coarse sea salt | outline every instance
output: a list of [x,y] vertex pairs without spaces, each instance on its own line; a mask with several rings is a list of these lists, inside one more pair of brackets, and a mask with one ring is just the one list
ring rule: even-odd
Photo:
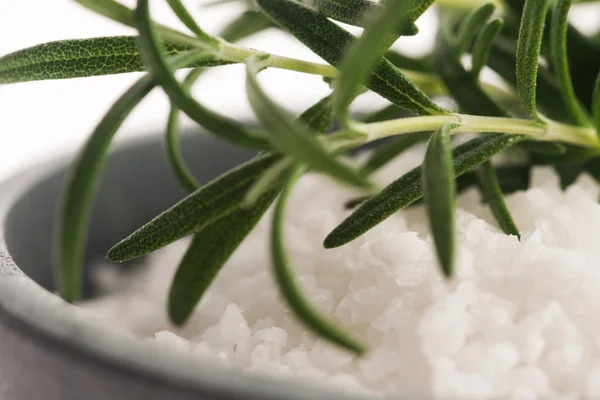
[[[350,213],[343,205],[357,194],[321,176],[308,174],[299,181],[291,197],[287,219],[286,244],[300,284],[317,309],[369,344],[370,352],[360,359],[311,334],[298,322],[281,299],[271,274],[268,246],[270,211],[226,264],[184,328],[174,328],[168,321],[165,304],[169,284],[187,242],[176,243],[152,256],[146,267],[128,275],[116,275],[109,265],[95,270],[106,295],[81,306],[91,316],[172,351],[192,354],[200,360],[212,360],[246,371],[331,385],[357,393],[402,394],[434,398],[489,399],[569,399],[600,397],[600,219],[599,186],[585,174],[563,192],[555,172],[543,167],[533,169],[530,189],[506,196],[507,204],[522,234],[521,240],[502,233],[475,189],[468,189],[457,198],[457,247],[456,279],[446,282],[440,274],[423,206],[410,207],[396,214],[361,237],[338,249],[324,250],[321,243],[325,236]],[[422,146],[399,157],[376,175],[381,184],[391,181],[419,163],[424,155]]]

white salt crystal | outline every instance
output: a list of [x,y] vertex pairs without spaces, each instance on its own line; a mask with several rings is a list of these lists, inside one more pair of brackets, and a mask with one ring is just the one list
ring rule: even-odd
[[328,372],[335,372],[341,370],[352,361],[354,357],[349,353],[319,338],[309,353],[309,359],[312,365]]
[[[533,168],[531,189],[506,196],[506,202],[522,234],[521,239],[503,234],[475,187],[458,196],[456,221],[457,241],[456,277],[449,281],[442,278],[425,212],[421,204],[400,211],[353,242],[335,249],[322,249],[323,238],[350,213],[343,204],[360,194],[315,174],[304,175],[291,195],[286,237],[289,256],[305,295],[325,317],[366,341],[371,351],[360,359],[316,336],[295,318],[281,297],[270,272],[269,238],[271,210],[225,265],[184,328],[173,333],[164,308],[170,281],[187,243],[179,242],[150,257],[150,265],[131,276],[114,277],[109,270],[98,271],[97,277],[110,295],[82,306],[96,318],[180,354],[189,353],[205,364],[199,364],[199,370],[215,362],[255,373],[291,377],[310,383],[324,383],[356,393],[387,394],[393,398],[472,399],[490,400],[498,398],[568,400],[600,397],[600,245],[600,206],[597,202],[600,188],[592,178],[584,174],[563,193],[556,174],[550,167]],[[377,181],[385,184],[422,161],[424,145],[417,151],[407,152],[377,173]]]
[[207,342],[213,346],[220,347],[232,346],[250,337],[250,330],[246,321],[240,309],[237,305],[232,303],[228,305],[221,319],[218,324],[206,330],[204,337]]

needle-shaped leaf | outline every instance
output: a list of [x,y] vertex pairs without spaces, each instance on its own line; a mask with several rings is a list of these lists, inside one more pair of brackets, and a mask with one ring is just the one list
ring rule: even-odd
[[[332,248],[341,246],[357,238],[396,212],[418,200],[424,195],[421,183],[421,168],[417,167],[389,185],[381,191],[367,200],[352,214],[329,234],[323,243],[326,248]],[[455,176],[459,176],[488,160],[494,155],[528,138],[523,135],[494,134],[482,135],[454,149],[453,154]]]
[[433,61],[433,57],[427,56],[421,57],[419,58],[408,56],[397,51],[393,50],[389,50],[385,53],[385,57],[393,64],[397,67],[403,69],[415,71],[423,73],[434,73]]
[[455,206],[456,188],[454,180],[455,174],[453,170],[452,150],[450,138],[452,126],[447,124],[437,131],[431,136],[422,166],[422,184],[426,208],[428,215],[429,223],[434,240],[439,263],[445,276],[449,278],[453,273],[455,238]]
[[[554,80],[547,70],[540,68],[537,75],[536,89],[538,100],[538,104],[544,113],[551,115],[556,119],[565,122],[569,122],[570,115]],[[516,88],[517,84],[516,66],[516,45],[509,39],[501,35],[494,43],[493,42],[487,65],[500,75],[503,79],[512,85]]]
[[153,81],[149,77],[144,77],[133,85],[127,92],[120,97],[100,122],[84,146],[71,168],[61,204],[58,220],[59,226],[55,250],[56,254],[56,266],[58,274],[58,286],[61,294],[66,301],[73,302],[79,299],[81,295],[83,259],[86,239],[90,216],[90,211],[108,149],[113,137],[127,116],[155,86]]
[[272,224],[271,245],[271,251],[274,274],[284,299],[300,320],[315,333],[342,347],[359,354],[366,350],[363,344],[350,336],[318,313],[303,294],[301,289],[296,280],[285,250],[285,214],[287,202],[293,186],[297,179],[302,173],[302,167],[297,167],[292,173],[289,181],[284,188],[276,206]]
[[483,91],[476,76],[472,73],[465,70],[459,58],[459,54],[451,43],[446,30],[442,30],[438,33],[436,45],[436,70],[442,78],[446,87],[453,98],[458,104],[460,109],[470,114],[489,116],[505,116],[506,112]]
[[[136,28],[133,10],[117,1],[111,0],[73,0],[82,6],[96,13],[112,20],[130,27]],[[215,43],[205,43],[197,39],[184,34],[178,31],[163,25],[157,25],[162,37],[165,41],[185,46],[190,46],[196,48],[200,46],[205,49],[212,48]]]
[[473,46],[472,55],[472,67],[471,71],[475,78],[478,78],[482,69],[486,65],[493,43],[502,30],[503,24],[503,19],[497,19],[492,21],[491,21],[477,37]]
[[536,84],[538,69],[539,58],[549,0],[525,0],[519,33],[517,52],[517,62],[516,66],[517,88],[522,102],[530,117],[534,119],[539,120],[536,103]]
[[[183,187],[190,192],[197,190],[200,186],[190,171],[189,171],[181,154],[178,137],[179,127],[179,120],[180,110],[172,104],[168,119],[166,134],[166,144],[167,156],[178,180]],[[195,82],[202,72],[202,69],[195,69],[186,77],[182,85],[184,90],[189,91],[194,82]]]
[[197,231],[227,215],[238,208],[247,191],[259,175],[280,159],[280,155],[270,154],[264,154],[227,172],[194,192],[158,216],[109,250],[107,257],[113,261],[124,261],[148,254]]
[[[137,36],[117,36],[97,38],[66,40],[46,43],[25,49],[3,56],[0,60],[0,84],[5,84],[30,81],[62,79],[127,73],[145,70],[140,54],[139,45]],[[167,57],[186,52],[187,47],[164,44],[164,53]],[[209,57],[193,65],[196,67],[229,64]]]
[[[187,92],[182,87],[175,77],[172,70],[167,64],[160,48],[160,44],[150,16],[148,0],[139,0],[134,16],[140,33],[140,46],[143,51],[142,55],[150,73],[169,96],[170,100],[193,120],[212,133],[223,139],[242,146],[263,149],[268,148],[268,144],[261,134],[250,130],[240,124],[225,118],[203,107]],[[212,56],[210,52],[198,51],[199,58]]]
[[567,51],[567,43],[568,13],[574,0],[557,0],[552,9],[552,20],[550,33],[551,55],[552,64],[560,91],[569,111],[576,122],[582,126],[589,126],[590,122],[587,113],[580,104],[576,96],[571,79]]
[[229,42],[235,42],[267,29],[271,27],[275,26],[268,18],[259,12],[249,10],[244,12],[238,17],[229,23],[221,32],[220,37]]
[[483,193],[485,201],[487,202],[495,218],[498,222],[503,232],[509,235],[516,235],[520,240],[520,235],[517,227],[512,218],[504,200],[504,196],[498,180],[494,166],[489,161],[482,164],[476,171],[478,179],[479,185]]
[[341,74],[335,81],[334,102],[334,111],[337,116],[346,119],[349,112],[349,107],[356,96],[359,88],[367,79],[371,71],[381,58],[385,50],[383,46],[389,34],[397,27],[402,29],[412,23],[406,14],[409,9],[410,2],[399,0],[391,0],[384,8],[380,6],[360,38],[351,45],[340,66]]
[[[246,207],[253,205],[264,193],[272,188],[285,176],[289,173],[291,167],[296,164],[293,158],[289,157],[285,157],[263,173],[249,190],[242,205]],[[333,114],[331,96],[327,96],[322,99],[306,110],[299,116],[299,120],[307,125],[313,135],[318,135],[326,131],[333,121]]]
[[595,128],[596,128],[598,135],[600,135],[600,71],[599,71],[595,86],[595,89],[593,94],[592,109]]
[[[451,51],[449,44],[440,33],[437,48],[439,55],[438,68],[450,93],[463,111],[472,114],[499,117],[506,116],[505,111],[484,93],[474,72],[467,73],[462,66],[456,52]],[[515,226],[504,202],[493,167],[486,162],[482,168],[489,178],[494,180],[481,187],[484,193],[489,199],[488,203],[499,224],[504,228],[510,226]],[[516,228],[508,233],[516,231],[518,236],[518,231]],[[544,143],[539,146],[544,148]]]
[[[578,78],[573,81],[574,88],[580,102],[589,108],[594,84],[596,76],[600,67],[600,43],[594,42],[593,38],[585,35],[571,24],[567,25],[567,33],[568,63],[571,70],[571,76]],[[524,0],[507,0],[505,5],[510,7],[513,11],[520,15],[524,4]],[[540,92],[538,94],[538,101],[543,98]],[[547,25],[551,22],[547,17]],[[545,51],[548,51],[547,46]]]
[[376,171],[401,154],[415,145],[428,139],[432,133],[428,132],[416,132],[418,133],[404,134],[382,144],[373,152],[365,164],[363,165],[362,170],[365,175],[369,175]]
[[299,121],[295,121],[279,106],[268,97],[259,84],[257,75],[265,66],[269,56],[263,55],[255,55],[250,58],[247,63],[246,88],[250,104],[261,124],[269,134],[269,138],[273,146],[285,154],[291,156],[317,170],[322,171],[346,183],[364,188],[369,187],[369,183],[352,168],[336,159],[335,157],[328,153],[322,144],[312,137],[313,135],[307,125]]
[[245,208],[251,207],[267,192],[273,189],[282,178],[288,174],[290,169],[296,164],[293,158],[289,157],[285,157],[272,165],[271,167],[262,173],[246,193],[241,206]]
[[459,28],[456,40],[456,50],[459,56],[461,55],[468,49],[478,32],[480,32],[494,12],[496,7],[493,3],[487,3],[469,13],[462,22]]
[[280,182],[277,186],[265,194],[248,209],[238,207],[231,213],[211,223],[203,228],[194,235],[192,241],[179,266],[172,283],[169,296],[168,308],[171,321],[178,325],[184,324],[224,264],[257,223],[275,199],[284,183]]
[[[368,20],[372,14],[380,11],[383,5],[370,0],[315,0],[313,6],[321,13],[330,18],[351,25],[365,27],[368,25]],[[410,36],[418,34],[418,28],[412,23],[416,19],[409,17],[411,22],[403,26],[399,27],[392,32],[400,35]],[[416,5],[408,4],[407,12]],[[404,2],[406,3],[415,2],[414,0]]]
[[217,40],[209,35],[201,29],[184,5],[180,0],[166,0],[170,7],[176,15],[187,28],[195,34],[203,41],[207,43],[218,44]]
[[[335,66],[340,67],[345,51],[355,38],[348,32],[317,12],[309,9],[291,0],[257,0],[257,4],[264,13],[283,29],[289,32],[326,61]],[[386,59],[381,59],[374,69],[366,84],[368,88],[402,108],[420,115],[441,115],[451,113],[436,105],[397,68]]]

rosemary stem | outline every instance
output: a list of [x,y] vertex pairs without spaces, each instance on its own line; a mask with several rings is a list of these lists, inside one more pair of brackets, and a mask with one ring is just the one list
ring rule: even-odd
[[362,137],[344,130],[336,131],[323,139],[326,146],[333,151],[350,148],[380,139],[397,135],[425,131],[433,131],[440,128],[447,123],[458,125],[453,131],[454,134],[492,132],[510,134],[521,134],[530,136],[534,139],[545,141],[559,141],[589,148],[600,149],[600,142],[593,129],[563,124],[547,119],[542,123],[530,120],[501,117],[490,117],[459,114],[440,116],[422,116],[398,119],[366,124],[358,123],[354,128],[366,134]]

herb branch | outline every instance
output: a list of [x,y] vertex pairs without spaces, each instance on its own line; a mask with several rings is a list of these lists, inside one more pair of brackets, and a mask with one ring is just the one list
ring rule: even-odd
[[[359,355],[366,350],[360,341],[317,313],[297,285],[285,246],[285,208],[295,183],[306,170],[328,175],[365,193],[352,203],[359,206],[324,239],[325,248],[339,247],[357,238],[398,211],[424,197],[442,275],[453,277],[455,245],[454,220],[456,193],[466,186],[476,185],[505,234],[520,236],[503,196],[524,186],[531,166],[543,161],[560,171],[566,165],[578,172],[587,171],[600,179],[587,165],[600,157],[600,41],[584,35],[569,23],[568,15],[576,0],[519,0],[488,2],[480,0],[389,0],[378,4],[370,1],[318,0],[303,3],[292,0],[258,0],[217,35],[204,31],[181,0],[165,0],[189,32],[185,33],[153,22],[148,0],[138,0],[134,10],[114,0],[73,0],[89,10],[137,30],[139,35],[58,41],[39,45],[0,57],[0,84],[146,71],[146,75],[133,85],[108,111],[89,138],[72,167],[62,203],[56,245],[56,274],[61,294],[70,303],[80,299],[85,239],[92,201],[112,139],[127,116],[152,89],[159,88],[169,96],[171,110],[165,138],[167,155],[177,179],[190,194],[108,250],[107,258],[118,262],[146,255],[184,237],[194,236],[171,284],[168,308],[173,323],[184,324],[227,260],[275,201],[271,241],[273,272],[284,299],[301,322],[317,334]],[[259,156],[200,186],[181,158],[178,139],[178,117],[182,112],[219,139],[260,151]],[[191,87],[202,75],[202,70],[234,63],[246,65],[246,93],[260,126],[253,128],[207,109],[192,96]],[[295,118],[262,90],[260,72],[270,67],[322,76],[332,82],[332,93]],[[287,31],[326,62],[316,63],[247,48],[234,42],[269,28]],[[419,35],[414,21],[430,7],[437,7],[441,23],[434,51],[421,59],[412,58],[388,49],[399,36]],[[424,163],[375,193],[369,177],[396,156],[427,139],[428,143]],[[369,89],[391,102],[376,115],[364,117],[349,112],[353,100]],[[522,166],[492,166],[491,157],[517,146],[529,156]],[[387,138],[360,168],[347,163],[344,153]],[[506,81],[501,85],[483,79],[481,72],[488,67]],[[363,27],[365,32],[358,39],[333,21]],[[477,136],[453,149],[452,137],[467,133]],[[442,108],[435,99],[446,95],[454,100],[456,108]],[[182,83],[173,74],[182,67],[191,70]],[[324,134],[337,117],[342,129]],[[472,59],[471,68],[462,63],[465,55]]]

